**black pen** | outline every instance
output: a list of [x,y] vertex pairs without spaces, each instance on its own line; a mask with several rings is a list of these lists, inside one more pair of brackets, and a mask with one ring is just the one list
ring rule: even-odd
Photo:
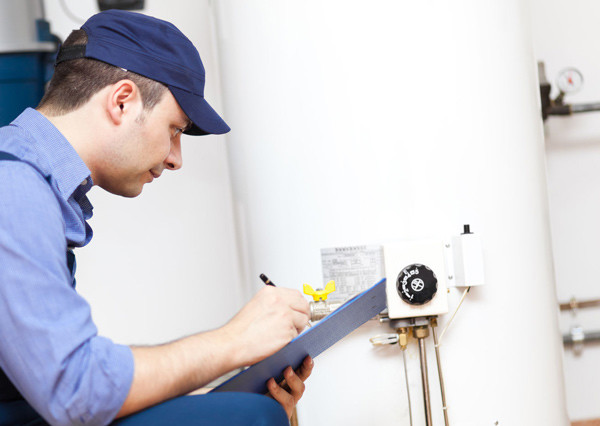
[[[266,285],[276,287],[276,285],[264,274],[260,274],[260,278],[265,284]],[[308,323],[307,321],[307,326],[312,328],[312,326],[309,321]]]
[[264,274],[260,274],[260,279],[267,285],[271,286],[276,287],[274,283]]

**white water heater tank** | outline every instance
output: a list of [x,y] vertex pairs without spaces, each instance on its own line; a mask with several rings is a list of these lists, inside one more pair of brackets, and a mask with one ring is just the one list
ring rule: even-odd
[[[562,345],[558,326],[546,190],[545,157],[535,60],[533,56],[527,3],[519,0],[457,1],[359,0],[232,0],[214,1],[225,118],[232,128],[227,140],[240,245],[248,288],[253,291],[262,286],[257,276],[264,271],[278,284],[299,289],[304,281],[318,287],[321,280],[321,248],[445,238],[456,235],[468,222],[481,238],[486,285],[472,287],[440,346],[451,426],[568,426],[562,372]],[[369,338],[392,330],[372,320],[318,357],[298,409],[300,426],[410,424],[400,349],[396,346],[372,348]],[[414,425],[425,425],[417,346],[411,339],[407,353]],[[444,425],[431,338],[427,339],[433,424]],[[455,310],[463,289],[451,288],[448,294],[448,311]],[[439,320],[442,328],[450,315],[442,315]]]

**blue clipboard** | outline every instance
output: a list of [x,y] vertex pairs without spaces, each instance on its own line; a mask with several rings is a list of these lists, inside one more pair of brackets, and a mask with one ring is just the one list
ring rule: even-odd
[[370,319],[374,317],[386,308],[385,277],[369,289],[359,294],[346,302],[340,307],[315,325],[302,333],[276,353],[243,371],[212,390],[210,392],[222,392],[231,391],[264,394],[268,392],[266,383],[273,376],[278,383],[283,380],[283,371],[289,366],[296,370],[308,354],[314,358]]

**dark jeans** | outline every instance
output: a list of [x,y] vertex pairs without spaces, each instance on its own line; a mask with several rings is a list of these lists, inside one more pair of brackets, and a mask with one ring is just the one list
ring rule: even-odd
[[[203,395],[187,396],[176,398],[127,417],[116,420],[110,426],[123,426],[206,425],[215,426],[220,425],[233,426],[237,425],[262,426],[289,426],[286,414],[280,404],[268,397],[250,393],[222,392]],[[0,426],[44,426],[48,425],[24,400],[9,402],[0,402]]]

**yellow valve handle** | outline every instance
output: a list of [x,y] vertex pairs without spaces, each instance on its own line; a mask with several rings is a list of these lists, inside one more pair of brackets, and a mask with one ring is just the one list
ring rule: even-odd
[[335,282],[332,280],[327,283],[324,289],[314,290],[311,286],[307,284],[303,284],[303,290],[304,294],[312,296],[314,301],[327,300],[328,295],[334,291],[335,291]]

